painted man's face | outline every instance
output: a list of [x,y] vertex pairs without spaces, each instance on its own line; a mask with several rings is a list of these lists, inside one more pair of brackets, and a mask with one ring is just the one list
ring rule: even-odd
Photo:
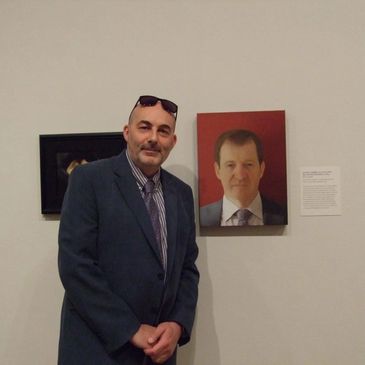
[[265,169],[265,162],[260,163],[258,157],[255,143],[251,139],[242,145],[238,145],[228,141],[224,142],[220,151],[220,162],[219,164],[215,162],[215,172],[217,177],[221,182],[226,197],[237,205],[243,207],[247,207],[253,200],[256,196],[259,190],[259,184]]

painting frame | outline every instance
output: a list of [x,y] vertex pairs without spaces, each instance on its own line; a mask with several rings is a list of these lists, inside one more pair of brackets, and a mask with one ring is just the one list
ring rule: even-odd
[[82,133],[60,134],[43,134],[39,135],[40,171],[41,203],[41,214],[60,214],[64,194],[67,187],[68,177],[71,172],[77,165],[113,156],[118,154],[126,147],[126,143],[121,132],[103,132],[99,133]]
[[[288,206],[287,178],[285,110],[271,110],[267,111],[256,111],[197,113],[198,176],[199,206],[199,224],[202,229],[219,228],[228,229],[229,226],[286,226],[288,222]],[[246,165],[241,158],[246,155],[249,143],[254,144],[254,160],[258,159],[258,143],[262,153],[263,165],[259,157],[257,175],[251,175],[246,168],[243,174],[242,166]],[[223,164],[219,143],[225,143],[225,150],[236,154],[229,157],[229,167],[234,163],[239,163],[240,177],[232,170],[229,174]],[[239,221],[238,214],[247,210],[251,219],[244,224]],[[225,140],[227,135],[234,139]],[[237,161],[237,152],[241,157]],[[255,184],[251,179],[255,178]],[[251,163],[251,159],[246,161]]]

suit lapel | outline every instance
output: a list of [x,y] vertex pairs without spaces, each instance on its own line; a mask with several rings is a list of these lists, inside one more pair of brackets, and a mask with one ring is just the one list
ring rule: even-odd
[[156,256],[161,265],[162,265],[156,240],[151,221],[146,207],[134,177],[132,173],[131,168],[124,152],[123,152],[113,160],[113,170],[115,178],[115,181],[119,189],[124,200],[134,216]]
[[163,189],[166,216],[167,234],[167,276],[168,278],[172,269],[174,260],[177,240],[177,223],[178,215],[177,196],[176,189],[171,180],[168,174],[163,170],[161,172],[161,178]]

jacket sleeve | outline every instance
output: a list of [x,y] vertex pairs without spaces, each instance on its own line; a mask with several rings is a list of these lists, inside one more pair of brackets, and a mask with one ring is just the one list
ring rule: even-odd
[[186,245],[185,255],[183,259],[182,269],[179,282],[179,286],[174,307],[170,315],[169,320],[175,321],[183,327],[183,332],[178,345],[183,345],[189,342],[193,325],[198,295],[199,273],[195,263],[198,255],[198,248],[196,241],[195,220],[193,198],[190,187],[184,188],[184,192],[181,202],[182,200],[184,214],[187,218],[187,223],[182,229],[187,232],[186,238],[186,242],[181,242],[181,244]]
[[65,289],[65,297],[93,332],[100,338],[108,352],[112,352],[125,345],[138,329],[140,324],[133,311],[124,300],[113,292],[98,262],[97,246],[98,242],[98,209],[90,171],[86,165],[76,168],[72,173],[65,196],[62,209],[59,232],[59,251],[58,260],[60,277]]

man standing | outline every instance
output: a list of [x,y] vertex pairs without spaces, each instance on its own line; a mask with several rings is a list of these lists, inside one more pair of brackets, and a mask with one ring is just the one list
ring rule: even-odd
[[176,143],[175,126],[178,106],[170,101],[152,96],[141,96],[135,105],[123,132],[128,148],[118,156],[80,166],[72,172],[62,208],[59,236],[59,270],[65,293],[62,311],[58,365],[109,365],[176,364],[176,347],[189,341],[194,319],[198,290],[199,274],[195,265],[198,249],[195,240],[194,208],[191,188],[160,167]]
[[264,174],[265,166],[262,143],[258,136],[251,131],[240,129],[227,131],[220,135],[217,140],[215,146],[215,160],[214,164],[215,174],[222,184],[224,195],[222,199],[205,206],[200,209],[200,222],[201,226],[232,226],[255,225],[282,225],[287,224],[286,210],[274,202],[270,201],[260,194],[259,189],[260,181]]

